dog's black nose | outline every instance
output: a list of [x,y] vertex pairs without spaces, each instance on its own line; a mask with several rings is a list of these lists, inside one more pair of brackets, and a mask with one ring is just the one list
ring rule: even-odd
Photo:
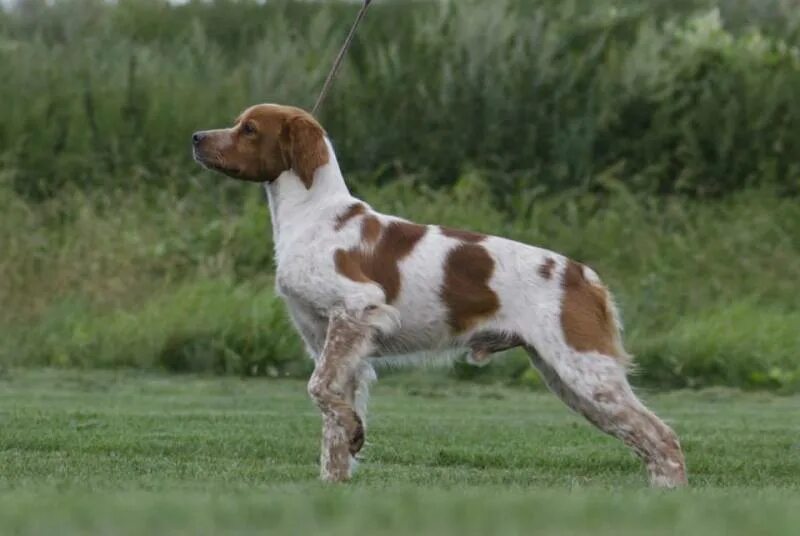
[[192,141],[193,145],[197,145],[205,138],[206,134],[202,132],[195,132],[192,136]]

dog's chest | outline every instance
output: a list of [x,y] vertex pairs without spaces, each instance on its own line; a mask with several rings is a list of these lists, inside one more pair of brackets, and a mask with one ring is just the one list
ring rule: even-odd
[[323,308],[335,298],[334,282],[336,277],[333,256],[335,247],[330,237],[320,233],[315,233],[311,230],[288,237],[288,242],[280,243],[276,249],[276,287],[281,296],[290,297],[305,303],[313,303],[318,307]]
[[330,284],[331,277],[323,259],[318,258],[311,251],[290,256],[278,261],[276,272],[276,287],[280,295],[305,302],[314,303],[323,306],[332,296],[333,291]]

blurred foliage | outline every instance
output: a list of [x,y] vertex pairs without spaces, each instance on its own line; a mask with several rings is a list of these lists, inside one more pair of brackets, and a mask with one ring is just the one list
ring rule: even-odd
[[[15,193],[8,181],[0,183],[0,238],[5,254],[0,261],[0,365],[161,368],[165,370],[275,376],[307,374],[311,366],[282,304],[273,292],[271,234],[261,192],[254,188],[240,205],[222,197],[211,199],[203,184],[211,178],[205,173],[201,180],[189,180],[186,192],[121,189],[115,192],[62,191],[59,198],[35,203]],[[633,193],[607,178],[605,195],[572,193],[517,199],[513,214],[498,209],[489,194],[490,180],[476,171],[464,175],[454,187],[435,189],[410,176],[386,186],[361,186],[361,193],[379,210],[425,221],[499,234],[566,253],[593,266],[613,290],[625,318],[627,346],[637,357],[636,383],[668,387],[722,385],[789,390],[800,389],[800,323],[796,299],[800,277],[800,204],[767,191],[749,190],[711,203],[678,196],[657,197]],[[475,381],[500,381],[532,386],[541,384],[521,351],[481,369],[459,364],[448,374]]]
[[[466,168],[486,171],[497,195],[507,191],[594,189],[600,177],[612,173],[634,191],[716,196],[752,185],[769,185],[794,194],[800,185],[800,107],[796,106],[800,88],[800,11],[796,0],[626,0],[384,1],[375,2],[323,112],[323,122],[337,144],[345,171],[362,182],[384,182],[412,173],[437,186],[452,185]],[[188,136],[196,129],[225,125],[246,105],[267,100],[310,107],[358,5],[354,2],[246,1],[221,0],[172,5],[163,0],[71,1],[22,0],[17,9],[0,14],[0,99],[15,103],[0,110],[0,158],[18,191],[34,199],[54,195],[65,183],[90,188],[146,183],[161,188],[164,179],[190,171]]]

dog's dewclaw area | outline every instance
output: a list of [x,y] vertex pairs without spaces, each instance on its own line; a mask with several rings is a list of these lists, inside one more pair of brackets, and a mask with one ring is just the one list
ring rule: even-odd
[[611,534],[796,534],[800,523],[800,398],[719,390],[644,396],[673,425],[684,443],[692,488],[676,492],[648,490],[641,465],[619,442],[598,434],[548,394],[497,387],[413,382],[392,378],[375,386],[364,461],[352,483],[334,487],[316,481],[320,423],[302,382],[245,380],[114,373],[10,370],[0,378],[0,534],[345,534]]

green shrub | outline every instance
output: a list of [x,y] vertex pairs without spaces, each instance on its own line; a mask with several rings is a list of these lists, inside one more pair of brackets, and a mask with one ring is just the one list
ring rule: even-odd
[[797,352],[800,348],[800,312],[796,310],[784,310],[742,301],[731,305],[693,313],[677,320],[674,325],[650,338],[642,338],[636,341],[638,349],[637,362],[644,380],[652,384],[680,387],[697,387],[711,385],[730,385],[754,388],[779,388],[787,390],[800,388],[800,363]]
[[[800,152],[800,111],[796,105],[800,76],[797,42],[800,14],[792,1],[625,0],[577,1],[427,2],[402,0],[375,3],[322,114],[346,171],[368,185],[414,173],[434,186],[451,185],[467,170],[482,169],[491,177],[492,191],[597,189],[599,179],[610,172],[636,191],[715,196],[759,184],[797,193],[800,170],[794,156]],[[352,2],[194,2],[176,7],[160,0],[111,2],[77,0],[49,3],[30,1],[0,18],[0,100],[15,103],[0,110],[0,157],[17,190],[34,199],[58,195],[65,185],[112,189],[145,183],[162,189],[164,177],[178,177],[195,169],[187,148],[191,131],[228,124],[244,106],[265,100],[311,106],[356,7]]]
[[[306,375],[311,365],[272,288],[271,237],[261,192],[254,186],[239,208],[229,199],[210,200],[203,189],[202,180],[191,181],[189,194],[140,192],[86,195],[77,191],[43,203],[33,203],[0,186],[0,241],[8,255],[0,257],[0,364],[21,366],[138,367],[183,371],[267,375]],[[627,347],[637,358],[636,383],[662,387],[719,385],[790,390],[799,389],[797,296],[800,279],[800,205],[766,191],[749,190],[713,203],[633,194],[611,178],[604,179],[606,195],[519,196],[509,201],[515,212],[502,213],[492,201],[490,182],[478,172],[470,172],[450,189],[433,189],[409,177],[381,188],[361,185],[358,192],[378,209],[413,219],[500,234],[565,253],[596,268],[617,297],[625,320]],[[458,364],[450,374],[473,381],[501,381],[530,386],[541,384],[521,351],[481,369]]]
[[113,311],[99,311],[80,301],[67,299],[56,303],[33,323],[8,329],[0,347],[0,361],[7,365],[117,368],[122,367],[159,368],[174,372],[202,372],[274,376],[301,375],[309,372],[311,366],[280,302],[270,290],[245,284],[234,285],[222,282],[198,281],[152,297],[143,304]]

